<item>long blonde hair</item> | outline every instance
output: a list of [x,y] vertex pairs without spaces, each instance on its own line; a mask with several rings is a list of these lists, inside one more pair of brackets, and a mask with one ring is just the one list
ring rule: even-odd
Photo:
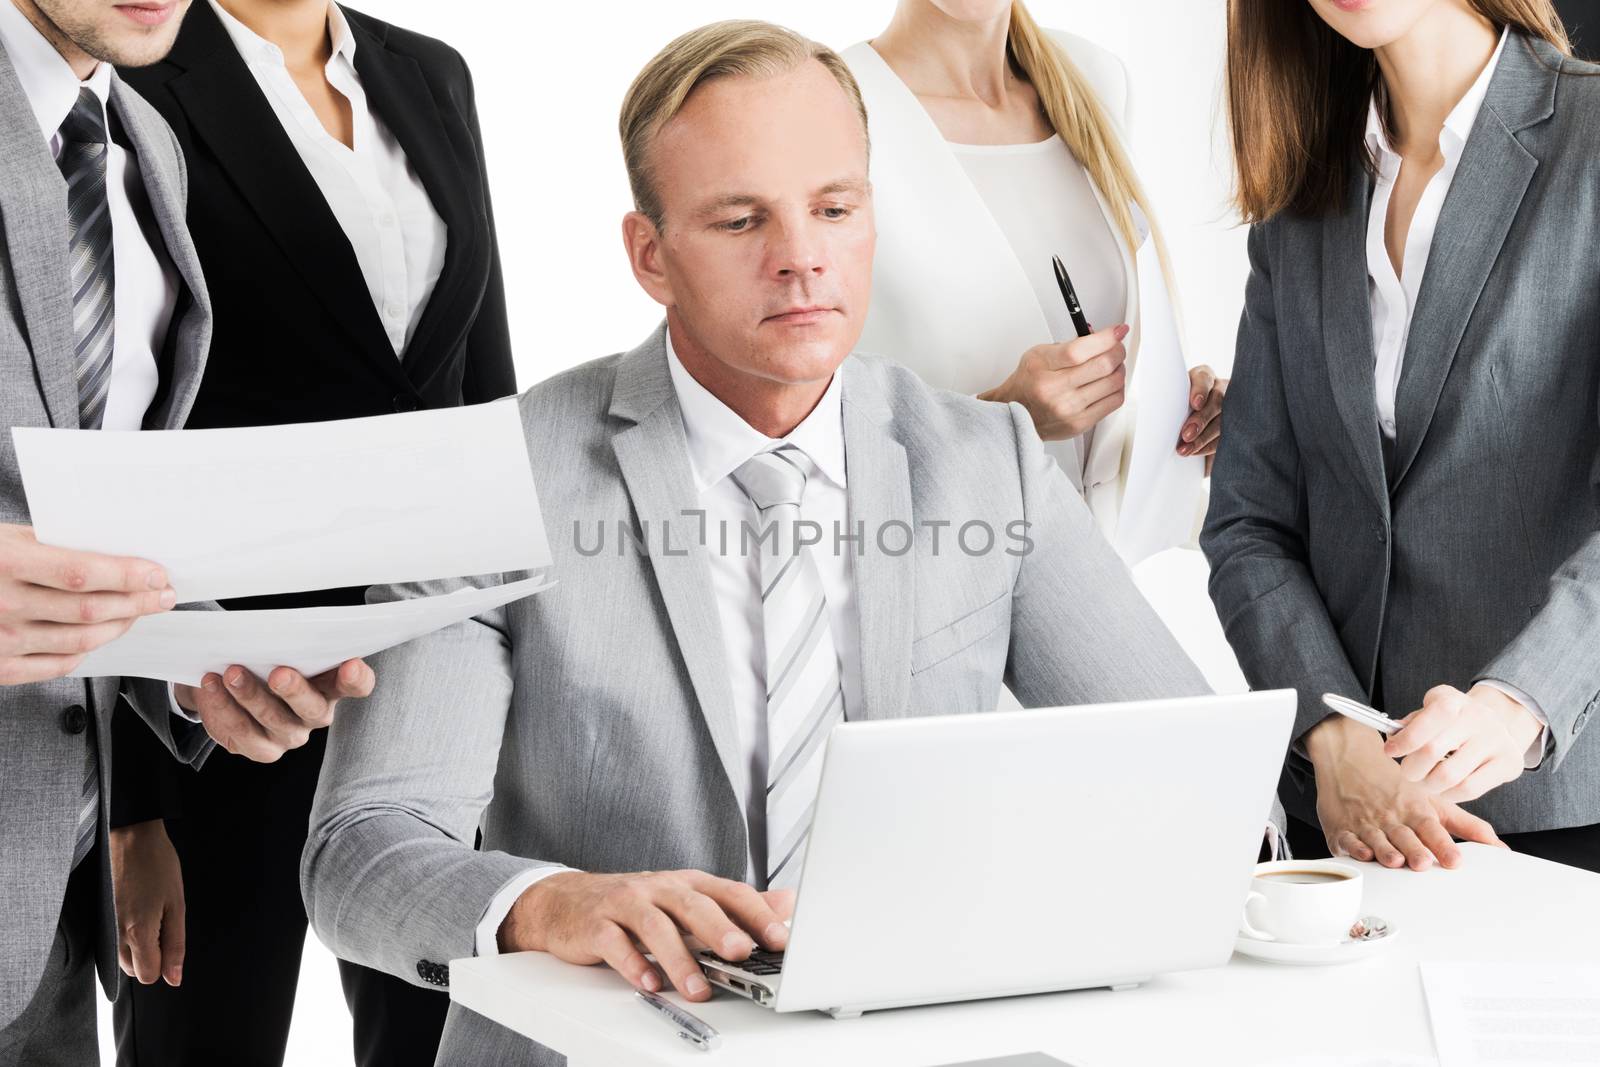
[[1048,120],[1103,195],[1115,227],[1133,257],[1140,242],[1131,207],[1136,204],[1144,214],[1176,311],[1176,298],[1166,243],[1141,185],[1107,113],[1088,82],[1064,50],[1035,21],[1021,0],[1013,0],[1008,36],[1008,52],[1012,62],[1034,87]]

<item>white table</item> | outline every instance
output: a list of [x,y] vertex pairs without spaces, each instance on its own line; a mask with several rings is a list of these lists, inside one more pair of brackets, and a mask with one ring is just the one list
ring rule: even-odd
[[1166,976],[1132,992],[1087,991],[871,1013],[843,1022],[815,1013],[778,1015],[726,994],[691,1009],[723,1033],[722,1049],[707,1055],[689,1046],[638,1004],[621,978],[603,968],[577,968],[540,953],[458,960],[451,964],[451,996],[456,1002],[568,1055],[571,1066],[746,1064],[774,1067],[923,1067],[1032,1051],[1045,1052],[1079,1067],[1174,1067],[1195,1064],[1259,1067],[1269,1064],[1434,1063],[1433,1045],[1417,964],[1421,961],[1535,961],[1592,963],[1600,958],[1600,876],[1483,846],[1468,845],[1462,868],[1418,874],[1367,865],[1366,913],[1384,916],[1399,927],[1399,939],[1385,954],[1360,963],[1328,968],[1284,967],[1235,957],[1221,968]]

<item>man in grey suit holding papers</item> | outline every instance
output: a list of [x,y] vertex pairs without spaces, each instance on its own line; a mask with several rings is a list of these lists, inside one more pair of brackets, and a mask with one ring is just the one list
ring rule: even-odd
[[[333,725],[301,873],[313,926],[338,955],[428,984],[446,985],[449,959],[501,950],[543,949],[575,963],[607,963],[639,989],[672,985],[693,1001],[710,994],[679,933],[684,929],[731,958],[783,946],[828,728],[841,721],[992,709],[1004,680],[1027,706],[1201,694],[1206,684],[1141,596],[1061,471],[1047,458],[1025,410],[935,391],[898,365],[851,355],[868,306],[874,236],[865,118],[852,76],[833,52],[767,23],[724,22],[684,35],[652,60],[628,92],[620,125],[637,207],[623,224],[635,278],[666,310],[666,325],[632,351],[589,363],[526,391],[519,404],[551,538],[556,588],[381,655],[372,706]],[[453,1006],[438,1063],[559,1064],[558,1055]],[[907,893],[921,877],[961,877],[959,870],[908,873]],[[432,586],[395,588],[378,595],[408,597]],[[471,847],[482,816],[483,849]]]
[[158,564],[43,546],[33,535],[9,429],[21,426],[121,430],[181,428],[198,386],[211,329],[210,305],[185,223],[186,178],[176,141],[158,114],[119,81],[110,64],[154,63],[169,49],[186,4],[117,5],[104,0],[0,0],[0,382],[4,428],[0,435],[0,902],[0,1067],[97,1063],[93,982],[95,962],[108,995],[115,996],[116,947],[104,799],[110,792],[110,718],[120,691],[177,758],[198,765],[216,740],[257,760],[272,760],[330,719],[336,699],[370,692],[371,673],[358,661],[313,682],[280,668],[267,685],[235,667],[200,690],[180,686],[174,708],[165,685],[113,678],[69,679],[85,654],[123,634],[137,618],[170,609],[176,598]]

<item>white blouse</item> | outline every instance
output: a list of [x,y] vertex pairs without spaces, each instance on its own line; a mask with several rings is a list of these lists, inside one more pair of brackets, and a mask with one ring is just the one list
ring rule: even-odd
[[[1038,337],[1036,343],[1063,342],[1077,336],[1054,276],[1051,256],[1060,256],[1092,328],[1099,331],[1126,321],[1128,283],[1121,246],[1107,221],[1088,174],[1058,135],[1033,144],[995,145],[949,144],[1025,271],[1051,335]],[[1045,444],[1080,491],[1093,430],[1083,436]],[[1014,370],[1022,352],[989,352],[992,366],[983,370],[983,379],[996,386]]]
[[382,324],[397,356],[403,353],[443,268],[448,231],[395,137],[369,107],[355,64],[356,42],[338,5],[330,3],[328,18],[332,52],[325,69],[329,83],[351,103],[353,147],[347,147],[327,132],[288,72],[282,52],[211,0],[212,6],[349,241]]

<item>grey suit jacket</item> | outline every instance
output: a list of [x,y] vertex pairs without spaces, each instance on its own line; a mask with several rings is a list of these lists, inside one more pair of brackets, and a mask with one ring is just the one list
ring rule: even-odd
[[[98,744],[102,797],[110,797],[110,718],[120,687],[170,750],[195,763],[210,749],[204,731],[171,716],[164,685],[96,678],[0,688],[0,955],[0,1028],[10,1022],[31,999],[47,961],[70,868],[88,743]],[[0,382],[0,409],[8,431],[0,436],[0,523],[27,524],[29,516],[9,427],[25,426],[77,428],[78,410],[65,185],[4,50],[0,47]],[[161,390],[146,420],[146,429],[181,427],[199,383],[211,327],[210,308],[198,261],[185,227],[186,176],[175,138],[157,112],[113,75],[110,108],[139,164],[158,229],[186,290],[168,343]],[[114,996],[116,968],[109,867],[101,848],[102,886],[100,975],[108,994]],[[92,729],[69,733],[67,708],[87,708]],[[101,841],[107,835],[102,805]]]
[[[378,688],[364,706],[344,709],[332,730],[302,866],[302,887],[315,930],[337,954],[415,981],[443,983],[446,960],[474,954],[474,931],[496,891],[515,874],[551,861],[597,872],[695,867],[740,880],[746,872],[745,781],[706,549],[698,541],[697,496],[660,330],[635,351],[590,363],[534,387],[520,397],[524,428],[554,555],[555,589],[378,656]],[[1026,411],[936,391],[892,363],[852,356],[841,368],[850,522],[864,524],[867,546],[854,552],[866,718],[943,714],[992,708],[1004,680],[1028,706],[1204,693],[1205,682],[1141,596],[1064,476],[1042,450]],[[439,1063],[550,1064],[561,1060],[476,1016],[453,1008]],[[996,550],[974,558],[955,547],[953,530],[970,519],[987,521],[999,534]],[[1026,521],[1032,551],[1007,541],[1007,524]],[[914,545],[898,556],[875,548],[880,527],[891,552],[915,529]],[[648,557],[617,537],[617,523],[646,542]],[[935,551],[929,521],[949,520]],[[604,551],[594,552],[597,522],[607,530]],[[471,849],[482,816],[482,851]]]
[[[1252,686],[1300,688],[1299,736],[1327,715],[1318,698],[1325,690],[1365,699],[1376,692],[1392,715],[1414,711],[1430,686],[1499,679],[1528,693],[1549,717],[1553,747],[1541,768],[1468,806],[1506,833],[1600,823],[1600,735],[1585,732],[1600,699],[1600,360],[1600,76],[1546,46],[1513,34],[1502,55],[1443,207],[1411,327],[1396,402],[1397,439],[1387,466],[1378,428],[1365,247],[1370,182],[1358,177],[1343,210],[1325,219],[1281,217],[1255,227],[1248,240],[1252,267],[1203,545],[1213,568],[1211,591],[1230,641]],[[1309,766],[1297,754],[1289,759],[1282,791],[1289,811],[1315,821]]]

